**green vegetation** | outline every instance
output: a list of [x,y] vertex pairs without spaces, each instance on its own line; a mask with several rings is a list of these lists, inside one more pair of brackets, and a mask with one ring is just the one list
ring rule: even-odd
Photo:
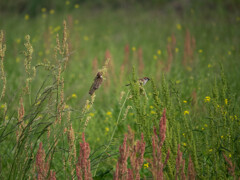
[[[118,147],[122,144],[125,133],[131,134],[128,125],[135,133],[135,139],[141,139],[142,132],[146,143],[143,164],[140,173],[141,177],[154,177],[151,165],[152,139],[155,126],[158,133],[162,126],[158,124],[166,108],[166,137],[161,148],[163,162],[168,159],[163,169],[164,177],[173,180],[177,174],[183,178],[176,170],[176,159],[179,155],[180,149],[185,160],[185,171],[186,175],[191,156],[197,179],[236,179],[240,177],[240,116],[239,112],[240,96],[240,83],[238,79],[240,75],[240,45],[240,13],[222,7],[222,3],[211,10],[209,9],[203,13],[198,3],[180,10],[173,8],[174,4],[169,4],[160,10],[155,8],[132,7],[128,9],[94,8],[88,11],[89,6],[76,4],[65,10],[41,7],[35,17],[28,14],[1,14],[0,29],[2,29],[0,40],[0,94],[0,179],[16,179],[37,178],[41,169],[46,169],[42,176],[53,177],[55,171],[57,179],[77,179],[76,170],[82,138],[83,131],[90,150],[91,173],[94,179],[113,179],[119,155]],[[88,92],[98,71],[104,72],[104,80],[100,88],[91,97]],[[139,85],[137,79],[146,76],[152,80],[144,86]],[[128,159],[128,169],[132,166]],[[164,137],[160,130],[159,137]],[[128,146],[133,147],[134,142]]]

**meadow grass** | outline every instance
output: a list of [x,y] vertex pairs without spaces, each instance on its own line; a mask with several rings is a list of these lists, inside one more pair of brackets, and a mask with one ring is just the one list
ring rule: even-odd
[[[159,146],[162,153],[162,161],[167,160],[163,170],[165,179],[184,178],[176,169],[182,168],[184,162],[179,160],[176,166],[176,157],[185,159],[186,164],[183,172],[187,173],[187,164],[192,160],[197,179],[217,178],[232,179],[240,176],[239,163],[240,159],[239,118],[239,42],[239,14],[218,10],[202,13],[198,8],[189,8],[182,12],[174,11],[170,8],[161,11],[154,9],[136,9],[126,10],[96,9],[90,12],[81,7],[71,12],[57,13],[43,13],[36,17],[2,15],[0,25],[3,30],[0,43],[1,71],[1,90],[2,94],[0,108],[1,122],[0,127],[0,160],[1,164],[0,177],[6,179],[44,178],[48,177],[53,178],[55,171],[57,179],[77,178],[76,165],[83,153],[88,154],[88,149],[80,152],[85,143],[81,141],[83,131],[90,148],[91,175],[96,179],[112,179],[116,173],[119,152],[118,148],[128,130],[128,125],[134,130],[136,139],[140,139],[143,132],[146,146],[140,173],[141,177],[154,177],[153,168],[150,160],[153,147],[152,142],[154,126],[159,132],[159,123],[164,109],[166,109],[166,138],[163,145]],[[94,78],[109,57],[110,60],[102,86],[91,97],[88,93]],[[152,80],[145,86],[140,88],[137,79],[146,75]],[[167,155],[169,149],[170,154],[169,159]],[[124,86],[130,82],[131,86]],[[128,168],[132,167],[129,161]],[[6,44],[6,52],[3,45]],[[62,24],[64,18],[66,23]]]

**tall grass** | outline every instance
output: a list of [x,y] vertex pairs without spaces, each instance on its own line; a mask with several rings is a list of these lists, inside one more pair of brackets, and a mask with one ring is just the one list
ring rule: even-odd
[[[150,46],[152,39],[145,37],[146,42],[136,36],[129,42],[120,42],[115,50],[109,39],[113,39],[117,44],[120,40],[118,36],[118,26],[109,28],[117,33],[112,35],[108,34],[102,39],[109,47],[102,43],[98,44],[96,37],[105,34],[100,31],[93,35],[85,29],[81,30],[73,14],[60,28],[62,33],[58,33],[59,29],[43,29],[42,36],[37,37],[37,33],[32,35],[26,35],[21,45],[14,41],[5,48],[9,38],[1,31],[0,42],[1,74],[0,125],[0,160],[1,164],[0,175],[1,179],[104,179],[138,179],[142,178],[165,179],[216,179],[221,178],[237,179],[240,175],[239,163],[240,159],[239,135],[239,96],[235,74],[231,74],[228,63],[223,59],[221,64],[213,56],[219,52],[218,57],[222,55],[220,46],[216,45],[219,50],[211,53],[206,49],[212,46],[204,46],[206,40],[201,40],[197,34],[199,30],[191,28],[184,28],[178,23],[176,33],[166,33],[163,27],[167,42]],[[94,78],[100,72],[104,81],[90,97],[88,93]],[[240,55],[233,50],[224,57],[232,63],[238,65],[234,60]],[[137,78],[147,75],[152,80],[144,86],[140,85]],[[146,17],[140,15],[138,27],[147,30],[140,25]],[[90,30],[95,28],[95,24],[86,23]],[[101,24],[101,15],[97,27],[106,27]],[[237,35],[236,26],[232,25],[234,31]],[[9,61],[13,56],[16,62]],[[228,33],[224,32],[228,37],[233,38]],[[15,54],[21,50],[22,54]],[[128,82],[130,86],[124,87]],[[212,58],[211,63],[207,60]],[[234,78],[231,82],[229,77]],[[100,54],[96,52],[101,49]],[[99,68],[103,63],[103,68]],[[41,18],[39,22],[43,23]]]

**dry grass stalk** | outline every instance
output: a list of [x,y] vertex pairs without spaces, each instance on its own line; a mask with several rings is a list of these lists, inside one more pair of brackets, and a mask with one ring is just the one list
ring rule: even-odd
[[194,165],[191,159],[191,156],[189,156],[188,169],[188,179],[191,180],[195,180],[196,173],[195,172]]
[[18,109],[18,130],[16,132],[16,139],[17,143],[19,142],[19,138],[21,133],[22,133],[22,131],[24,128],[25,127],[23,119],[25,114],[25,112],[23,103],[23,99],[21,96],[20,100],[19,105],[20,103],[20,107]]
[[228,167],[227,168],[230,175],[234,177],[235,180],[235,169],[236,165],[232,163],[232,161],[223,153],[224,158],[227,163],[228,163]]
[[127,161],[129,154],[129,146],[127,146],[127,135],[125,134],[124,140],[122,146],[120,144],[119,150],[120,156],[117,163],[116,170],[114,176],[114,180],[123,180],[127,179],[128,173],[127,165]]
[[178,146],[178,149],[176,161],[176,172],[175,179],[177,180],[179,175],[182,175],[180,176],[181,178],[181,179],[185,180],[186,178],[184,171],[185,167],[185,161],[182,157],[182,152],[180,150],[180,143]]
[[166,137],[166,110],[164,109],[163,113],[159,126],[160,126],[159,131],[159,137],[156,131],[156,129],[154,126],[154,134],[152,138],[152,148],[153,152],[152,153],[153,159],[149,159],[148,162],[149,162],[151,166],[150,171],[151,171],[154,178],[155,179],[160,180],[164,179],[164,177],[163,170],[166,165],[170,155],[170,151],[169,149],[164,162],[163,164],[162,159],[162,147]]
[[36,163],[37,175],[37,179],[39,180],[43,180],[47,179],[48,172],[49,168],[49,166],[48,162],[45,162],[45,152],[42,146],[42,141],[39,145],[39,148],[37,152],[36,159]]
[[144,65],[142,52],[142,48],[139,48],[138,51],[138,72],[140,76],[142,76],[144,69]]
[[193,61],[193,57],[195,48],[195,43],[196,45],[195,39],[193,37],[192,38],[190,33],[189,30],[187,30],[186,33],[185,37],[184,50],[184,54],[183,65],[186,67],[192,66],[191,65]]
[[79,154],[78,161],[76,165],[76,173],[78,180],[83,180],[81,179],[90,180],[92,179],[90,164],[89,156],[90,154],[90,149],[89,144],[85,141],[85,137],[83,132],[82,134],[82,144],[80,141],[80,149]]
[[6,49],[6,44],[4,42],[4,35],[2,30],[0,33],[0,67],[1,75],[1,79],[3,82],[2,92],[0,98],[0,102],[5,95],[6,89],[6,82],[7,82],[5,73],[4,68],[4,60]]
[[92,71],[94,75],[96,71],[97,73],[98,67],[98,60],[96,56],[92,62]]

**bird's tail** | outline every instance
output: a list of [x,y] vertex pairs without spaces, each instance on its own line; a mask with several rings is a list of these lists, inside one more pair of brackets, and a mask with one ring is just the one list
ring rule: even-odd
[[129,86],[131,84],[128,84],[124,86]]

